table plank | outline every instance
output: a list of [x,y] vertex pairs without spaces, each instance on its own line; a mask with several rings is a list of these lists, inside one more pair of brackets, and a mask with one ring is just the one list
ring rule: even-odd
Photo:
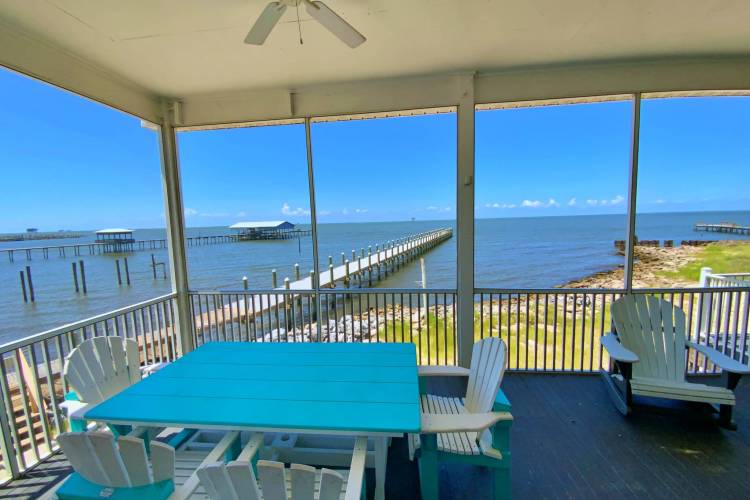
[[162,377],[150,377],[135,385],[128,393],[129,395],[166,396],[192,396],[197,398],[230,397],[245,399],[264,399],[320,401],[388,403],[413,403],[419,387],[410,382],[381,384],[372,384],[368,382],[346,382],[266,380],[258,384],[229,384],[210,379],[195,377],[176,378]]
[[97,405],[86,413],[87,419],[118,423],[135,423],[141,425],[179,425],[185,427],[218,427],[230,429],[287,429],[317,431],[356,431],[364,434],[418,432],[420,428],[419,405],[412,403],[373,403],[359,402],[266,400],[244,399],[232,397],[216,397],[205,399],[190,396],[130,395],[126,391]]
[[409,367],[415,365],[414,357],[411,353],[389,352],[363,353],[314,352],[289,352],[289,350],[268,350],[264,349],[256,351],[231,351],[215,350],[197,351],[195,355],[186,358],[186,364],[210,363],[239,364],[250,366],[257,366],[278,365],[278,358],[284,356],[284,365],[309,366],[402,366]]
[[223,380],[231,383],[237,381],[260,382],[277,380],[292,381],[308,381],[312,380],[336,382],[389,383],[399,383],[413,379],[416,381],[417,368],[397,366],[393,367],[367,366],[308,366],[277,364],[254,368],[250,368],[246,365],[219,363],[174,363],[157,372],[161,377],[176,378],[191,378],[199,377],[214,380]]

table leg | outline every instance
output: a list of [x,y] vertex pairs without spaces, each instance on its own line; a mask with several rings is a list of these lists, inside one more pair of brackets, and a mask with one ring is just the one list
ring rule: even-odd
[[385,500],[385,484],[387,463],[388,445],[388,438],[384,437],[375,437],[375,469],[376,483],[374,495],[375,500]]

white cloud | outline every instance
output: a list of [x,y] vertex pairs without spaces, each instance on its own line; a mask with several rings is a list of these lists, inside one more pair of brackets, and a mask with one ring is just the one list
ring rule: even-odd
[[533,208],[549,208],[554,207],[556,208],[560,206],[558,202],[554,198],[550,198],[546,203],[540,200],[523,200],[520,207]]
[[658,204],[662,204],[666,203],[666,201],[662,199],[656,199],[654,203]]
[[365,208],[356,208],[354,212],[358,214],[367,213],[369,210]]
[[432,205],[431,206],[427,206],[425,209],[429,211],[440,212],[448,212],[452,209],[451,208],[450,206],[446,207],[440,207]]
[[342,211],[343,216],[344,215],[348,215],[349,214],[349,210],[346,208],[345,207]]
[[575,206],[577,205],[577,201],[575,197],[571,197],[567,204],[569,206]]
[[194,216],[198,215],[198,211],[196,209],[190,208],[185,208],[184,213],[185,216]]
[[281,211],[282,215],[292,216],[309,215],[311,211],[299,207],[292,209],[289,204],[285,202],[282,206]]
[[617,195],[611,199],[587,199],[586,204],[590,206],[613,206],[621,204],[626,200],[622,195]]
[[236,214],[236,217],[244,217],[248,214],[244,211],[241,211]]
[[328,216],[332,214],[333,213],[329,210],[322,210],[318,212],[317,211],[317,215],[322,216]]

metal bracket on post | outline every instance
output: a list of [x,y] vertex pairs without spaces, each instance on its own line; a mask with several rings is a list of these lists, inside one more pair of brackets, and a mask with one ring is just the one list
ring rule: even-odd
[[456,330],[457,334],[458,364],[469,368],[471,361],[471,355],[474,338],[474,184],[475,103],[474,98],[474,73],[459,76],[459,97],[457,111],[457,187],[456,206],[457,245],[457,299]]
[[162,101],[162,109],[163,121],[160,132],[160,139],[163,191],[164,195],[168,250],[172,288],[176,296],[177,313],[176,324],[179,337],[179,344],[183,355],[195,348],[193,332],[193,320],[190,304],[186,253],[185,238],[185,226],[180,173],[175,130],[175,125],[181,123],[182,117],[181,106],[177,101],[170,102]]
[[636,242],[636,205],[639,150],[640,119],[641,101],[641,93],[636,93],[633,97],[633,114],[631,136],[631,149],[628,186],[627,223],[627,235],[625,249],[624,286],[626,293],[631,293],[633,282],[634,260],[634,249]]

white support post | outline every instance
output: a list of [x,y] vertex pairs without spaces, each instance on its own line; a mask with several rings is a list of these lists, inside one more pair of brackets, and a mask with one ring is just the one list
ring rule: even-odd
[[456,214],[457,236],[457,301],[456,322],[458,361],[459,366],[470,367],[471,355],[474,338],[473,328],[474,324],[474,163],[475,129],[474,74],[459,75],[459,99],[457,111],[457,179]]
[[176,296],[177,313],[175,319],[179,340],[179,345],[183,355],[194,349],[193,330],[193,321],[190,304],[185,239],[185,226],[180,174],[175,129],[175,121],[173,113],[174,103],[163,101],[161,106],[163,121],[160,132],[161,165],[162,179],[165,207],[167,241],[172,289]]
[[311,232],[313,256],[313,272],[311,285],[315,292],[316,318],[316,327],[317,341],[320,341],[322,336],[321,315],[320,278],[319,255],[317,227],[317,216],[314,179],[313,156],[311,134],[311,121],[309,117],[304,122],[305,126],[306,148],[308,175],[308,186],[310,210],[311,222]]
[[636,241],[636,211],[637,183],[639,152],[640,116],[641,106],[641,93],[636,93],[633,97],[633,107],[631,137],[631,151],[629,172],[628,191],[627,218],[627,233],[625,249],[624,286],[626,293],[631,293],[633,286],[634,254],[634,249]]

